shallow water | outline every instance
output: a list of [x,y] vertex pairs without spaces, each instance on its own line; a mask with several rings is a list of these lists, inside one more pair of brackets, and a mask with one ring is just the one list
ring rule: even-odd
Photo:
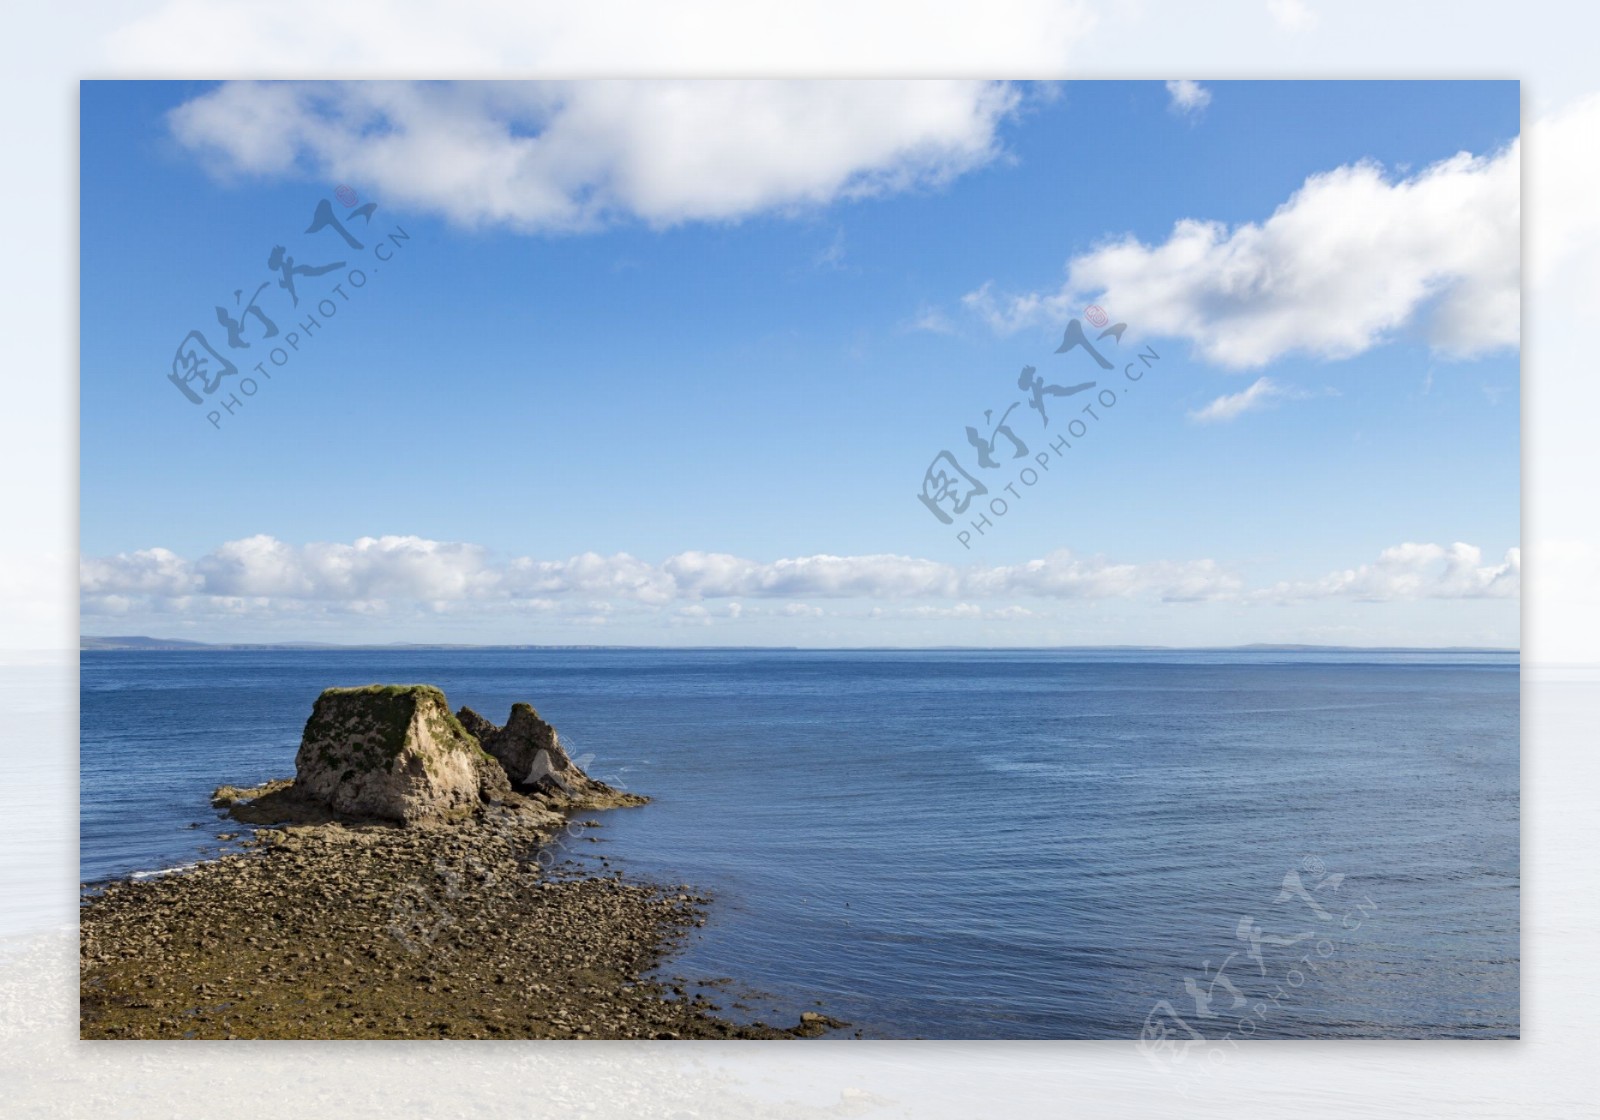
[[[605,813],[564,854],[714,893],[711,921],[667,968],[674,975],[732,978],[751,1015],[788,1016],[817,1002],[870,1037],[1135,1037],[1160,1000],[1206,1037],[1510,1037],[1519,1033],[1518,665],[1516,655],[1113,651],[219,651],[82,654],[81,861],[85,881],[181,865],[216,850],[225,823],[207,805],[211,788],[287,775],[312,700],[324,686],[424,680],[500,722],[514,700],[531,699],[593,776],[653,797],[646,808]],[[1185,981],[1210,1002],[1203,1017]]]

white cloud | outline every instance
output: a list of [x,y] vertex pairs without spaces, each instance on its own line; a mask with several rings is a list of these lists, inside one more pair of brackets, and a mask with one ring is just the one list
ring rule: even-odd
[[498,577],[485,585],[485,597],[519,598],[532,593],[543,595],[579,594],[588,595],[609,595],[652,604],[665,603],[676,596],[671,578],[656,567],[622,552],[609,557],[590,552],[562,561],[536,561],[529,558],[517,558],[499,570]]
[[1009,334],[1028,326],[1041,322],[1069,318],[1077,313],[1072,294],[1063,290],[1053,293],[1024,293],[997,297],[992,281],[985,281],[980,287],[963,295],[960,300],[966,309],[980,318],[993,330],[1001,334]]
[[874,608],[869,612],[867,617],[877,620],[888,619],[910,619],[923,621],[978,620],[986,617],[983,608],[976,604],[968,603],[958,603],[950,606],[921,605],[893,610]]
[[148,595],[166,597],[180,596],[198,588],[200,580],[187,562],[169,550],[157,547],[118,555],[113,557],[84,560],[80,566],[80,592],[85,595]]
[[945,313],[935,307],[924,305],[918,309],[915,316],[904,325],[905,330],[915,332],[924,332],[942,335],[952,335],[956,333],[956,328]]
[[840,270],[844,268],[844,263],[847,253],[843,229],[838,229],[828,245],[813,256],[812,264],[815,268],[822,269]]
[[[666,613],[679,622],[734,620],[746,614],[744,599],[784,600],[782,607],[751,612],[794,619],[820,619],[825,613],[807,600],[822,598],[870,602],[887,617],[1014,619],[1035,617],[1015,600],[1057,601],[1140,600],[1163,602],[1232,602],[1516,597],[1520,588],[1520,555],[1513,549],[1501,565],[1482,565],[1480,549],[1469,545],[1406,544],[1387,550],[1372,564],[1334,572],[1318,580],[1248,590],[1239,576],[1212,559],[1123,563],[1061,551],[1018,564],[960,566],[900,555],[815,556],[759,561],[723,554],[685,551],[656,565],[627,554],[583,554],[563,561],[495,560],[480,546],[407,536],[367,537],[348,544],[314,543],[298,546],[260,535],[226,543],[192,563],[161,547],[81,561],[82,613],[112,617],[143,612],[165,615],[316,618],[415,612],[474,619],[511,612],[558,615],[590,625],[609,616]],[[909,606],[890,608],[880,604],[910,600]]]
[[1186,114],[1197,113],[1203,110],[1211,101],[1211,92],[1198,82],[1186,80],[1169,80],[1165,84],[1170,97],[1170,106],[1175,111]]
[[1247,388],[1239,392],[1218,397],[1199,409],[1190,412],[1189,417],[1196,422],[1206,424],[1232,421],[1247,412],[1262,410],[1280,400],[1299,398],[1305,395],[1302,391],[1282,386],[1268,377],[1262,376]]
[[467,226],[502,225],[522,231],[579,231],[632,219],[660,228],[693,221],[727,221],[769,211],[785,212],[945,183],[998,155],[997,127],[1017,106],[1021,94],[1010,84],[981,81],[586,81],[509,83],[364,83],[230,82],[190,100],[171,113],[172,133],[213,171],[227,175],[300,175],[320,182],[343,181],[380,200],[439,213]]
[[1112,563],[1101,557],[1079,557],[1063,550],[1017,565],[968,569],[962,584],[964,594],[989,597],[1023,596],[1064,599],[1093,599],[1146,596],[1168,601],[1193,601],[1226,597],[1237,592],[1241,581],[1211,560],[1186,562]]
[[1483,158],[1462,152],[1409,178],[1393,180],[1375,163],[1361,162],[1312,176],[1265,221],[1230,227],[1218,221],[1179,220],[1166,241],[1152,246],[1126,236],[1070,260],[1064,284],[1057,291],[997,297],[988,283],[964,297],[965,305],[1002,333],[1038,322],[1064,322],[1086,303],[1100,303],[1145,334],[1189,338],[1207,360],[1230,368],[1255,368],[1294,350],[1334,359],[1359,354],[1412,324],[1422,324],[1433,347],[1445,355],[1464,356],[1519,343],[1520,144]]
[[483,550],[473,545],[438,542],[412,536],[365,537],[349,545],[315,543],[295,548],[264,534],[226,543],[196,563],[194,570],[206,594],[227,596],[327,600],[451,600],[473,598],[494,585],[499,577],[487,569]]
[[1282,30],[1294,33],[1306,31],[1316,26],[1321,17],[1302,0],[1268,0],[1267,8],[1274,23]]
[[1281,584],[1256,594],[1258,598],[1275,601],[1291,601],[1332,598],[1374,602],[1425,599],[1517,598],[1520,594],[1520,548],[1509,549],[1499,564],[1483,565],[1481,548],[1460,542],[1449,545],[1408,543],[1384,550],[1375,562],[1351,569],[1334,572],[1316,581]]
[[759,596],[770,597],[919,597],[956,595],[961,584],[955,568],[932,561],[892,555],[846,557],[819,555],[763,563],[723,554],[686,552],[668,559],[662,566],[682,596],[697,597]]

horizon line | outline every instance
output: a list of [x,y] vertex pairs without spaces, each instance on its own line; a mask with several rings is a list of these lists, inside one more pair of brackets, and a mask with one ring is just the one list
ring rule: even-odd
[[1319,651],[1465,653],[1521,654],[1521,647],[1455,645],[1443,646],[1403,645],[1361,645],[1273,642],[1183,646],[1137,643],[978,646],[951,644],[909,646],[897,645],[833,646],[765,645],[663,645],[616,643],[514,643],[390,642],[342,643],[288,640],[276,642],[248,641],[205,641],[133,635],[80,635],[79,651],[212,649],[221,650],[521,650],[764,651],[821,652],[846,651],[1157,651],[1185,652],[1220,651],[1302,652]]

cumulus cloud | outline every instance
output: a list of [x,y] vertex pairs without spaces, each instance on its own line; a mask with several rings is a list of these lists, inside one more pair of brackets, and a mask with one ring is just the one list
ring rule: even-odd
[[1078,557],[1064,550],[1016,565],[968,569],[962,582],[965,594],[992,597],[1022,596],[1063,599],[1098,599],[1118,597],[1148,596],[1168,601],[1191,601],[1222,598],[1237,592],[1241,581],[1212,561],[1129,563],[1113,563],[1102,557]]
[[485,597],[519,598],[528,594],[553,595],[608,595],[650,604],[666,603],[677,596],[671,578],[657,567],[623,552],[607,557],[590,551],[564,561],[538,561],[527,558],[518,558],[507,564],[485,588]]
[[412,536],[363,537],[352,544],[309,544],[297,549],[264,534],[226,543],[197,562],[194,568],[208,594],[244,597],[357,600],[409,599],[445,601],[472,597],[496,583],[497,576],[486,569],[484,551],[473,545],[438,542]]
[[693,597],[759,596],[766,597],[917,597],[950,596],[959,593],[960,579],[954,567],[932,561],[893,555],[846,557],[824,555],[760,562],[723,554],[687,552],[669,558],[661,567],[682,595]]
[[228,82],[191,100],[170,113],[172,133],[214,170],[232,175],[298,175],[320,181],[346,181],[385,201],[438,213],[466,226],[501,225],[522,231],[582,231],[632,219],[662,228],[693,221],[725,221],[938,185],[993,159],[1001,151],[996,130],[1021,99],[1013,85],[985,81],[566,81],[517,83],[319,82]]
[[1499,565],[1484,565],[1479,548],[1469,545],[1404,544],[1385,551],[1375,562],[1313,580],[1249,589],[1238,574],[1213,560],[1118,562],[1063,550],[1018,564],[961,566],[901,555],[813,556],[761,561],[721,553],[683,552],[656,564],[629,555],[586,553],[565,560],[497,559],[480,546],[407,536],[365,537],[354,542],[292,545],[262,534],[226,543],[192,562],[159,547],[81,561],[81,596],[84,615],[118,615],[138,611],[173,614],[321,616],[382,615],[398,611],[469,616],[518,611],[592,621],[618,612],[663,613],[673,621],[695,623],[742,617],[748,600],[775,602],[755,612],[793,619],[817,619],[826,614],[810,600],[827,599],[873,603],[880,617],[1017,619],[1035,616],[1017,600],[1048,601],[1277,602],[1337,599],[1377,601],[1425,598],[1510,598],[1519,594],[1520,555],[1513,549]]
[[189,564],[170,550],[158,547],[110,557],[84,560],[80,566],[80,591],[86,595],[146,595],[166,597],[181,596],[198,588],[200,580]]
[[1509,549],[1500,563],[1484,565],[1480,547],[1458,542],[1448,545],[1406,543],[1383,551],[1375,562],[1328,574],[1319,580],[1297,583],[1282,583],[1258,593],[1259,598],[1277,601],[1338,598],[1374,602],[1427,599],[1517,598],[1520,594],[1520,548]]
[[1170,80],[1165,83],[1170,99],[1170,106],[1174,111],[1185,114],[1197,113],[1205,108],[1211,101],[1211,92],[1197,81],[1189,80]]
[[1375,162],[1359,162],[1312,176],[1264,222],[1237,225],[1194,219],[1179,220],[1165,242],[1148,245],[1131,236],[1104,244],[1069,261],[1065,281],[1057,290],[998,297],[987,284],[964,297],[965,305],[1002,333],[1040,322],[1063,322],[1087,303],[1100,303],[1147,334],[1186,338],[1210,361],[1229,368],[1255,368],[1293,351],[1333,358],[1353,357],[1416,323],[1439,353],[1460,357],[1518,344],[1520,304],[1520,144],[1487,156],[1460,153],[1407,178],[1393,179]]

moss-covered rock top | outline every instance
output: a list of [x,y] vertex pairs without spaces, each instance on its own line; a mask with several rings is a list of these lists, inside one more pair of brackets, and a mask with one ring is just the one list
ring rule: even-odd
[[344,814],[409,822],[447,817],[511,791],[503,770],[451,711],[443,690],[427,684],[373,684],[325,689],[316,699],[296,756],[296,788],[300,796]]
[[363,748],[363,770],[391,762],[405,746],[407,730],[420,710],[435,740],[441,747],[484,755],[481,745],[453,714],[443,691],[436,686],[421,684],[397,685],[374,684],[363,686],[327,688],[319,696],[304,730],[306,739],[325,743],[332,739],[359,742]]
[[442,690],[436,686],[425,684],[371,684],[362,686],[332,687],[323,690],[321,696],[345,695],[397,696],[423,694],[442,703],[446,700]]

